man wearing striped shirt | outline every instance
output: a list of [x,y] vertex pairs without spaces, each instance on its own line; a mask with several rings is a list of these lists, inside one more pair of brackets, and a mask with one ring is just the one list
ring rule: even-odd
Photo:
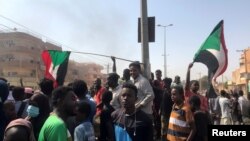
[[190,108],[184,104],[184,92],[183,88],[177,85],[175,86],[173,86],[171,90],[171,98],[174,103],[172,111],[170,116],[168,130],[167,136],[167,140],[172,141],[190,141],[192,140],[194,136],[196,131],[193,115]]

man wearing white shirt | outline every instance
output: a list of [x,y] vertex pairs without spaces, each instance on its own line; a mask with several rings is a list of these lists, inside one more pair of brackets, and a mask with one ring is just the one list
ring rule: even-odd
[[138,95],[137,93],[138,98],[135,104],[136,110],[142,109],[140,110],[144,111],[147,115],[148,114],[151,119],[152,119],[152,112],[153,114],[152,107],[153,103],[154,95],[152,88],[148,80],[139,73],[141,73],[141,69],[140,64],[139,62],[132,62],[129,66],[130,72],[131,78],[132,76],[132,81],[137,88],[138,90]]
[[242,90],[239,91],[239,96],[238,101],[240,108],[242,116],[242,117],[243,122],[247,120],[245,119],[249,117],[248,113],[248,109],[247,106],[248,100],[243,96],[244,94]]
[[231,115],[230,110],[231,112],[230,107],[230,102],[228,98],[226,97],[227,93],[223,90],[221,92],[221,97],[219,98],[219,102],[221,109],[221,119],[220,124],[223,125],[231,125],[232,123]]

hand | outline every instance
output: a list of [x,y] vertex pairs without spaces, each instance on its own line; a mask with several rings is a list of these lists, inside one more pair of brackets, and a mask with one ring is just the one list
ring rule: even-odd
[[115,62],[116,60],[114,59],[117,59],[113,56],[111,56],[112,61]]
[[188,69],[191,69],[193,66],[193,62],[189,64]]

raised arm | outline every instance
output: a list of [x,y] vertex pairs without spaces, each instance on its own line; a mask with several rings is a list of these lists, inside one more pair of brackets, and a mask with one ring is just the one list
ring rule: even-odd
[[113,64],[112,71],[115,72],[116,72],[116,58],[113,56],[111,56],[112,62],[113,60]]
[[193,65],[193,62],[189,64],[186,76],[186,79],[185,90],[189,90],[190,88],[190,71]]

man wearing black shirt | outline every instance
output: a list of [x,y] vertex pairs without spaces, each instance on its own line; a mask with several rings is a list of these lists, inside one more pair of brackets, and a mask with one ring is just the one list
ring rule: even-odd
[[123,85],[121,95],[122,108],[118,109],[112,113],[112,117],[114,124],[115,129],[114,129],[116,141],[153,141],[153,130],[152,121],[148,116],[147,114],[140,110],[136,111],[135,108],[135,103],[137,99],[137,88],[132,84],[127,83]]

